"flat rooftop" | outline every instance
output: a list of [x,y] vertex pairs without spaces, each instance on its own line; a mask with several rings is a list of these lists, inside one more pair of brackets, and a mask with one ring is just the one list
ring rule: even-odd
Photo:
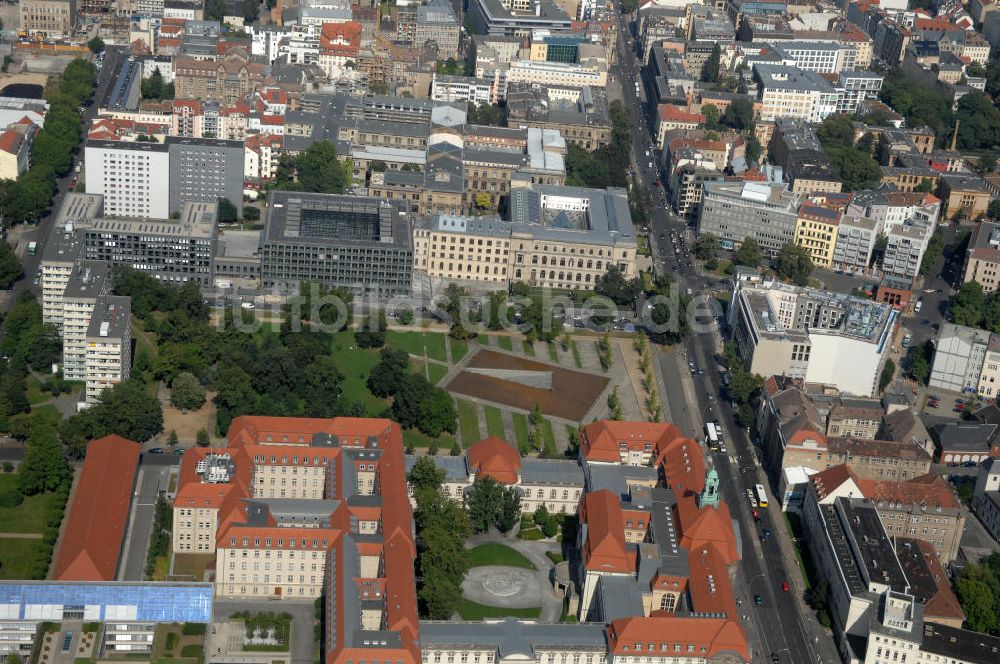
[[636,239],[625,189],[611,188],[604,190],[563,186],[535,185],[512,189],[510,199],[510,219],[515,226],[514,233],[527,232],[536,238],[590,244],[636,244]]

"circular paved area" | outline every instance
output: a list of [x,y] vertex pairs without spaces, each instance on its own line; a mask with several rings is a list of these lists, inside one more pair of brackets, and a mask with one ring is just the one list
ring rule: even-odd
[[471,568],[462,584],[463,595],[469,600],[489,606],[513,608],[524,608],[537,607],[542,604],[541,590],[538,586],[535,570],[506,566],[493,565]]

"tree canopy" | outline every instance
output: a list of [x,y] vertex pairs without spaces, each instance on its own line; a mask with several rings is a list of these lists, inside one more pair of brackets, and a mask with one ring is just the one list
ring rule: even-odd
[[743,241],[734,256],[734,264],[749,267],[758,267],[761,263],[763,259],[758,241],[752,237],[746,237]]
[[500,532],[508,532],[518,523],[521,511],[520,504],[520,494],[516,487],[501,484],[491,477],[487,476],[476,480],[466,493],[466,503],[470,524],[475,532],[484,532],[495,526]]
[[964,627],[979,632],[1000,635],[1000,554],[994,553],[978,563],[969,563],[962,568],[955,581],[955,590],[966,618]]
[[797,285],[802,286],[806,285],[814,267],[812,261],[806,248],[794,243],[787,243],[780,250],[774,265],[777,274],[782,278],[791,281]]
[[349,161],[342,161],[338,159],[335,146],[327,140],[312,143],[305,151],[297,155],[285,154],[280,158],[274,179],[278,189],[319,193],[342,193],[350,180]]
[[845,114],[835,114],[825,119],[817,131],[817,136],[843,183],[844,191],[874,188],[883,176],[879,165],[872,156],[871,150],[855,144],[854,139],[853,118]]
[[604,275],[599,276],[596,280],[594,289],[597,294],[605,296],[612,300],[617,306],[630,307],[634,305],[635,299],[641,290],[638,278],[627,280],[617,266],[612,265]]

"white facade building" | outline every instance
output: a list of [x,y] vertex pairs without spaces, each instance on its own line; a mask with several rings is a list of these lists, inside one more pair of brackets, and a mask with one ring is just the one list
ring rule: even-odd
[[85,150],[85,177],[88,193],[101,194],[104,198],[105,216],[110,217],[119,217],[168,219],[170,215],[169,194],[169,155],[167,145],[153,142],[88,141]]

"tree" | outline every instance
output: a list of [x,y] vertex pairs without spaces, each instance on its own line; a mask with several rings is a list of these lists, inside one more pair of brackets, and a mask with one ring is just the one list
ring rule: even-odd
[[783,279],[790,280],[797,285],[802,286],[806,285],[813,268],[813,264],[807,250],[803,247],[794,243],[787,243],[780,250],[774,266],[777,273]]
[[469,567],[469,554],[463,543],[472,532],[469,520],[461,505],[443,494],[440,487],[427,486],[413,491],[417,506],[414,516],[416,531],[417,556],[416,565],[418,587],[417,592],[422,614],[430,619],[446,619],[456,612],[462,600],[461,583]]
[[884,392],[895,376],[896,366],[893,360],[888,359],[885,364],[879,378],[878,392]]
[[142,80],[140,86],[140,92],[143,99],[149,99],[158,100],[162,99],[164,84],[163,78],[159,68],[156,68],[150,76]]
[[5,240],[0,243],[0,289],[6,290],[12,286],[15,281],[19,278],[22,272],[22,268],[20,260],[14,252],[13,247]]
[[342,193],[347,182],[347,174],[344,167],[338,159],[335,147],[328,140],[314,142],[302,153],[297,156],[286,155],[279,164],[275,179],[278,189],[320,193]]
[[204,16],[205,20],[221,21],[225,15],[226,7],[225,0],[207,0],[204,4]]
[[415,494],[430,489],[439,490],[446,476],[446,472],[442,469],[438,468],[431,457],[424,456],[418,458],[416,462],[409,472],[407,479]]
[[245,205],[242,212],[242,216],[244,221],[249,222],[254,222],[259,220],[261,215],[260,213],[260,209],[256,207],[248,205]]
[[714,131],[719,130],[720,111],[715,105],[709,104],[702,105],[701,111],[705,118],[705,122],[704,125],[707,130]]
[[380,310],[378,313],[374,322],[370,316],[366,318],[364,323],[361,329],[354,332],[355,340],[359,348],[380,348],[385,345],[386,337],[388,329],[388,324],[384,312]]
[[205,391],[199,379],[190,372],[182,372],[175,377],[171,385],[171,392],[170,401],[172,405],[183,411],[199,409],[205,403]]
[[105,44],[101,38],[96,36],[87,41],[87,45],[90,51],[96,55],[105,50]]
[[719,241],[718,237],[711,233],[704,233],[697,238],[694,250],[696,257],[705,261],[715,258],[717,258],[719,250]]
[[168,445],[172,448],[176,447],[179,443],[179,439],[178,435],[175,430],[172,429],[169,434],[168,439]]
[[400,382],[392,406],[392,413],[395,420],[402,426],[406,428],[416,428],[419,424],[421,417],[421,406],[433,387],[424,376],[416,374],[408,374]]
[[596,278],[594,289],[596,293],[609,298],[618,306],[629,307],[633,305],[636,297],[640,291],[640,286],[638,278],[627,280],[618,266],[612,265],[605,274]]
[[721,64],[721,47],[716,42],[710,55],[704,64],[701,73],[701,79],[703,82],[714,83],[719,80],[719,72]]
[[252,24],[258,20],[259,16],[259,0],[244,0],[243,5],[243,14],[246,25]]
[[929,276],[943,256],[944,245],[944,241],[941,229],[939,227],[932,236],[924,253],[920,268],[920,276]]
[[955,296],[951,298],[949,310],[949,318],[954,324],[978,328],[982,319],[986,300],[983,290],[982,285],[977,282],[971,281],[962,284]]
[[927,384],[931,371],[931,358],[933,358],[934,349],[931,341],[928,341],[924,344],[911,350],[911,356],[909,371],[910,376],[920,384],[925,385]]
[[219,223],[235,223],[238,219],[238,210],[229,199],[223,197],[218,199],[218,219]]
[[57,432],[51,422],[37,418],[32,424],[24,459],[20,466],[18,476],[18,489],[22,494],[29,496],[48,491],[52,491],[70,480],[72,473],[61,448]]
[[817,131],[817,137],[831,160],[843,183],[844,191],[852,191],[874,187],[881,179],[881,168],[872,156],[872,138],[870,134],[855,146],[853,121],[853,117],[846,114],[835,114],[826,118]]
[[500,530],[505,533],[509,532],[519,523],[521,515],[521,496],[517,487],[512,486],[508,486],[503,488],[500,511],[497,517],[497,525]]
[[745,158],[749,167],[758,164],[763,153],[763,149],[755,134],[751,133],[746,137]]
[[504,487],[492,477],[486,476],[481,478],[477,478],[466,494],[465,501],[470,523],[474,532],[484,532],[498,525],[499,519],[504,506]]
[[457,414],[454,403],[448,392],[440,388],[432,387],[420,404],[418,428],[423,433],[434,438],[438,437],[443,432],[455,433],[457,426]]
[[491,202],[489,194],[481,192],[475,195],[475,204],[478,209],[482,210],[491,207]]
[[204,428],[202,428],[197,431],[196,436],[196,444],[201,447],[208,447],[210,444],[210,437],[208,431]]
[[748,237],[743,240],[740,247],[735,254],[733,260],[736,265],[750,267],[758,267],[761,263],[763,259],[760,249],[759,244],[755,238]]
[[470,102],[468,105],[468,111],[467,120],[469,124],[496,126],[504,126],[506,121],[504,108],[499,106],[485,103],[477,105]]
[[979,564],[971,563],[962,567],[955,580],[955,589],[965,616],[965,628],[979,632],[1000,635],[1000,555],[995,553],[982,560]]
[[370,372],[367,382],[368,388],[375,396],[382,397],[392,396],[396,394],[408,373],[409,369],[409,355],[404,351],[385,347],[380,353],[380,361]]
[[732,101],[723,113],[721,120],[723,124],[736,130],[742,132],[752,128],[754,121],[753,103],[747,98],[743,97],[738,97]]
[[83,414],[89,418],[93,428],[92,437],[100,437],[113,433],[138,442],[144,442],[163,430],[163,416],[161,404],[157,398],[149,393],[144,384],[136,380],[125,381],[103,391],[95,404]]

